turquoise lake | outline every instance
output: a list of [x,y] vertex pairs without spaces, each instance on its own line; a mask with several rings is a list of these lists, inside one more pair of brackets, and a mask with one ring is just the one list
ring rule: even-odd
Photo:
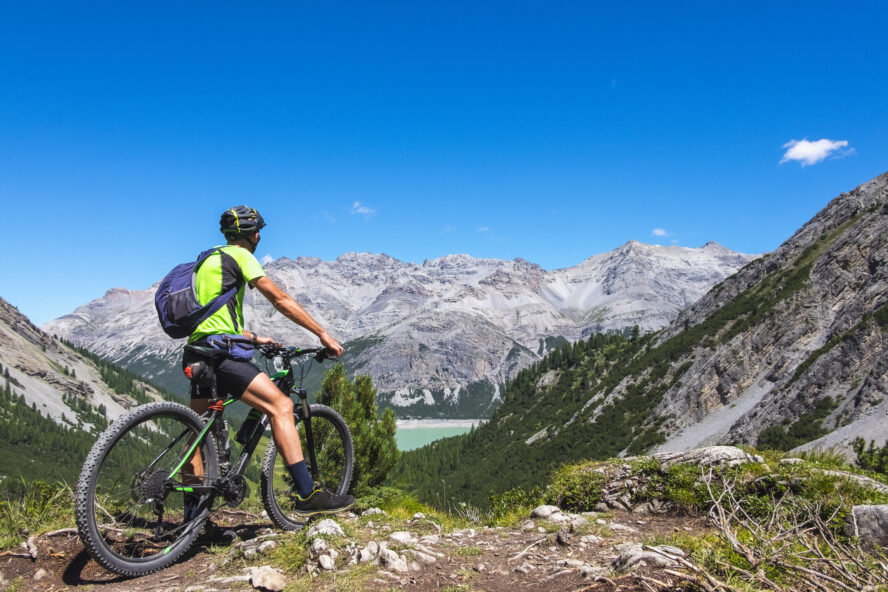
[[405,451],[421,447],[434,441],[443,438],[458,435],[470,431],[472,425],[478,422],[463,420],[454,420],[450,422],[443,420],[407,420],[398,422],[398,428],[395,435],[399,450]]

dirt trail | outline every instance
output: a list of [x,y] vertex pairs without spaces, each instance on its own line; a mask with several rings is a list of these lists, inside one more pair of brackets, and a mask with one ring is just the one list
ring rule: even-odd
[[[109,592],[202,592],[255,589],[250,577],[251,569],[270,564],[279,571],[288,590],[430,590],[509,592],[517,590],[576,591],[647,591],[644,581],[679,582],[649,560],[615,572],[614,562],[629,555],[626,543],[646,543],[676,534],[699,534],[709,526],[702,518],[670,515],[641,515],[625,513],[550,516],[560,522],[537,518],[523,520],[512,527],[461,529],[447,532],[422,515],[406,520],[395,520],[383,514],[362,516],[344,515],[333,517],[351,536],[316,536],[303,543],[309,547],[309,561],[296,571],[271,563],[267,548],[283,544],[295,535],[272,530],[272,525],[260,517],[241,512],[215,513],[214,520],[233,529],[240,540],[220,545],[205,535],[188,555],[164,571],[139,578],[121,578],[104,570],[91,559],[74,534],[37,537],[37,559],[7,555],[0,558],[0,589],[47,591],[67,589]],[[266,549],[256,548],[264,540]]]

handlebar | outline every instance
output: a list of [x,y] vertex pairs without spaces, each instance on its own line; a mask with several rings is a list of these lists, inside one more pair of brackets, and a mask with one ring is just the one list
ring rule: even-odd
[[328,348],[298,348],[294,346],[288,347],[272,344],[264,344],[257,347],[261,355],[268,359],[280,358],[286,362],[305,356],[313,356],[314,360],[321,362],[329,358],[335,357],[335,350]]

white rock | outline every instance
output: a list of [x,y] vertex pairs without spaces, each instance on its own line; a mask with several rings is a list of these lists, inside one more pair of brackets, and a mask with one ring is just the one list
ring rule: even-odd
[[33,576],[32,580],[37,581],[39,581],[44,579],[49,576],[49,573],[43,568],[39,568]]
[[736,447],[730,446],[710,446],[682,452],[671,452],[655,454],[651,457],[660,460],[661,468],[665,469],[675,464],[684,463],[700,466],[733,466],[753,462],[763,462],[763,457],[756,455],[752,455]]
[[375,560],[379,554],[379,547],[376,542],[370,541],[358,554],[358,560],[362,563],[370,562]]
[[397,553],[385,547],[381,547],[379,555],[380,564],[399,573],[407,573],[410,569],[406,560]]
[[397,543],[404,544],[412,544],[417,542],[417,538],[411,533],[407,531],[397,531],[390,534],[388,538],[392,541]]
[[417,550],[413,549],[409,549],[405,551],[405,554],[409,554],[416,558],[420,563],[429,564],[435,564],[437,560],[434,555]]
[[341,527],[333,519],[324,519],[311,527],[306,534],[306,537],[310,539],[320,535],[339,536],[344,536],[344,533]]
[[555,513],[561,513],[561,509],[556,506],[550,505],[541,505],[534,509],[531,513],[531,517],[535,518],[546,519],[550,519],[550,516]]
[[569,514],[571,526],[575,529],[578,529],[588,524],[588,520],[584,516],[573,514]]
[[535,523],[531,520],[526,520],[526,521],[522,523],[521,528],[526,531],[534,530],[536,527]]
[[285,576],[282,572],[267,565],[256,568],[253,568],[250,581],[254,588],[262,588],[271,592],[279,592],[283,590],[286,584]]
[[591,544],[597,544],[601,542],[604,538],[594,535],[585,535],[580,538],[580,543]]
[[439,544],[441,538],[437,535],[425,535],[419,539],[419,543],[426,545],[434,545]]
[[457,530],[453,531],[453,536],[459,537],[463,537],[471,538],[475,537],[477,533],[474,529],[471,528],[467,529]]
[[426,519],[426,515],[421,512],[418,512],[413,515],[413,520],[419,520]]
[[327,550],[328,546],[326,540],[321,538],[317,537],[312,542],[310,546],[310,552],[315,555],[320,554]]
[[382,515],[386,515],[388,514],[384,511],[378,508],[374,507],[366,510],[361,514],[363,516]]
[[[256,548],[259,553],[264,553],[277,547],[277,541],[270,540],[262,543]],[[319,538],[315,540],[320,540]]]
[[333,559],[329,555],[323,554],[318,557],[318,564],[320,568],[327,571],[331,571],[335,569],[335,563]]

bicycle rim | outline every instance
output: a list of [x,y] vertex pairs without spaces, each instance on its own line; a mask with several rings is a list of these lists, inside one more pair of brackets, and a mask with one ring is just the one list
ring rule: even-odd
[[[135,410],[116,430],[111,429],[97,444],[84,470],[89,472],[84,503],[77,513],[84,516],[90,551],[101,564],[115,572],[130,575],[149,573],[168,565],[187,549],[199,533],[208,514],[208,494],[194,494],[193,487],[214,482],[216,471],[216,452],[210,438],[204,438],[200,446],[193,445],[204,428],[201,419],[184,407],[170,403],[161,403],[146,411]],[[190,516],[185,516],[185,496],[192,498]]]
[[[341,416],[333,410],[323,405],[311,405],[312,417],[311,421],[314,445],[318,468],[318,480],[322,485],[339,494],[347,494],[351,481],[353,462],[353,451],[351,433]],[[266,451],[263,466],[263,478],[262,487],[263,501],[270,516],[277,526],[289,530],[300,528],[306,519],[295,514],[294,510],[293,483],[284,461],[272,442]],[[305,430],[305,424],[297,414],[296,425],[305,455],[305,461],[310,473],[312,469]]]

